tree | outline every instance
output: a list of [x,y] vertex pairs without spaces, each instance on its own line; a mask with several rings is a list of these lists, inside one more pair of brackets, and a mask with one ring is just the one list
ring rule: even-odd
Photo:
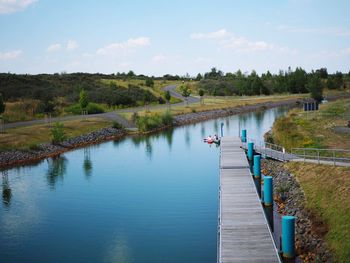
[[191,89],[186,85],[182,85],[180,88],[182,96],[185,97],[186,103],[188,103],[187,97],[188,98],[191,94]]
[[135,76],[135,73],[131,70],[127,73],[127,77],[132,78]]
[[198,81],[199,81],[204,77],[199,73],[198,73],[195,80]]
[[200,98],[202,104],[203,102],[204,90],[203,89],[199,89],[199,93],[198,91]]
[[154,82],[152,78],[147,78],[145,82],[145,85],[149,87],[154,87]]
[[168,89],[165,93],[165,98],[167,102],[168,103],[169,103],[171,98],[171,95]]
[[83,88],[80,92],[79,97],[79,103],[82,109],[82,110],[86,110],[86,106],[87,107],[89,103],[87,98],[87,94],[85,90]]
[[66,138],[66,136],[64,132],[64,127],[63,123],[57,122],[56,122],[51,130],[52,140],[52,142],[53,144],[57,144],[65,140]]
[[4,113],[6,106],[4,101],[3,98],[2,94],[0,92],[0,115],[2,115]]
[[312,98],[319,102],[322,101],[323,97],[323,86],[321,82],[320,78],[318,74],[313,74],[308,78],[307,87],[311,94],[310,94]]
[[328,75],[327,68],[321,68],[315,71],[317,72],[315,73],[319,74],[320,78],[325,79],[327,79]]

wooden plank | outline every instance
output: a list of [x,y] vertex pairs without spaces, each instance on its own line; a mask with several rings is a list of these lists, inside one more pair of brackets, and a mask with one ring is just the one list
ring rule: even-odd
[[245,155],[244,151],[241,147],[241,143],[238,138],[232,137],[224,137],[221,141],[220,174],[220,210],[219,235],[219,262],[280,262],[279,257],[266,221],[262,207],[259,198],[255,189],[255,185],[249,170],[249,164]]

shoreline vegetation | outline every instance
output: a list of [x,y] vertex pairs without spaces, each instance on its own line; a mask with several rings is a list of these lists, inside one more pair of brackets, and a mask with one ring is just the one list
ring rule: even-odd
[[[139,121],[143,127],[137,132],[133,131],[127,132],[119,126],[113,128],[114,133],[103,134],[112,126],[110,122],[104,122],[100,123],[96,120],[96,126],[90,125],[89,120],[79,122],[87,132],[84,134],[74,134],[74,127],[69,128],[73,130],[68,134],[70,139],[64,141],[59,144],[55,145],[51,143],[41,143],[42,138],[39,137],[37,142],[26,149],[10,149],[0,152],[0,168],[11,167],[18,165],[28,164],[35,161],[58,155],[73,149],[113,139],[119,139],[129,134],[134,135],[144,133],[150,133],[162,130],[174,126],[179,126],[221,117],[254,111],[264,110],[270,108],[282,106],[289,106],[291,107],[300,105],[305,99],[296,98],[270,102],[271,101],[235,107],[198,112],[194,112],[173,116],[165,114],[163,116],[159,115],[155,117],[145,117],[139,116]],[[39,126],[42,129],[46,129],[47,134],[50,128],[48,125],[33,126],[37,131]],[[339,97],[329,97],[333,100]],[[72,125],[77,125],[76,120]],[[64,144],[68,141],[67,145]],[[95,128],[91,130],[88,129]]]
[[[282,171],[291,175],[297,182],[305,194],[305,200],[300,204],[296,204],[300,209],[307,211],[307,217],[312,221],[309,230],[302,229],[309,236],[314,236],[314,240],[307,243],[301,236],[298,241],[305,242],[301,246],[304,250],[308,247],[309,251],[308,258],[313,262],[346,262],[350,257],[350,201],[350,167],[343,167],[330,165],[295,162],[291,162],[283,165]],[[287,115],[276,120],[273,126],[271,133],[268,133],[268,139],[280,145],[284,146],[287,150],[294,147],[304,147],[334,149],[350,149],[350,128],[347,127],[350,115],[350,99],[342,99],[321,105],[319,111],[306,113],[301,110],[295,109],[291,110]],[[329,257],[323,254],[322,249],[323,245],[318,245],[321,239],[325,240],[328,246],[333,253],[333,260],[325,260]],[[284,182],[276,182],[277,186],[281,188]],[[287,192],[293,192],[294,190],[289,188]],[[305,214],[300,214],[304,220]]]
[[[274,102],[266,102],[249,105],[224,109],[189,113],[181,115],[173,116],[165,114],[163,116],[157,115],[158,117],[145,117],[143,116],[137,117],[142,124],[143,128],[138,132],[133,131],[127,132],[123,129],[119,127],[115,128],[109,128],[111,123],[105,122],[99,125],[106,125],[106,126],[79,136],[75,136],[56,145],[49,143],[37,143],[27,149],[7,150],[0,152],[0,168],[11,167],[18,165],[29,164],[36,161],[64,153],[65,152],[77,148],[113,139],[119,139],[129,134],[133,135],[138,134],[154,132],[174,126],[179,126],[207,120],[246,112],[255,111],[281,106],[296,106],[300,104],[302,100],[300,99],[291,99],[287,100]],[[107,135],[103,134],[106,129],[113,129],[113,133]],[[51,128],[47,125],[39,125],[48,131]],[[89,125],[89,121],[85,121],[84,125]],[[152,128],[151,130],[147,130],[146,128]]]

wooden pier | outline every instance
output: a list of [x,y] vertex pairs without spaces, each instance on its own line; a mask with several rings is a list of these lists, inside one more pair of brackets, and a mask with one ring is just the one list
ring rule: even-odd
[[221,142],[220,173],[220,199],[218,253],[218,263],[235,262],[280,262],[277,249],[275,247],[273,239],[258,195],[256,191],[255,185],[249,169],[249,165],[244,151],[241,147],[242,143],[238,137],[222,137]]

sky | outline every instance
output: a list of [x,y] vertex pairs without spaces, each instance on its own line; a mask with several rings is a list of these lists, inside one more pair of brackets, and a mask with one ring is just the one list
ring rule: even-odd
[[167,74],[190,75],[194,76],[198,73],[208,72],[210,68],[215,67],[225,72],[234,72],[239,69],[247,73],[255,70],[260,74],[269,70],[273,73],[289,68],[302,67],[308,71],[324,67],[331,73],[337,71],[350,72],[350,1],[346,0],[325,1],[321,0],[248,0],[244,1],[224,0],[199,1],[177,0],[150,0],[146,1],[128,0],[121,1],[117,0],[74,0],[0,0],[0,72],[36,74],[40,73],[85,72],[116,73],[132,70],[137,74],[160,76]]

